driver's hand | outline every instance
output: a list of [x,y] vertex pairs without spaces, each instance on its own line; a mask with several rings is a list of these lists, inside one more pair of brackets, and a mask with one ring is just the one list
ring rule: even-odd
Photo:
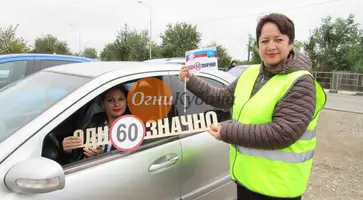
[[92,148],[86,148],[82,149],[84,150],[84,155],[88,156],[86,157],[91,157],[102,154],[103,152],[102,146],[100,145],[94,148],[90,147]]
[[79,148],[83,146],[83,142],[81,138],[82,137],[70,136],[65,138],[64,139],[62,143],[63,149],[63,150],[68,153],[69,153],[74,149],[75,149]]

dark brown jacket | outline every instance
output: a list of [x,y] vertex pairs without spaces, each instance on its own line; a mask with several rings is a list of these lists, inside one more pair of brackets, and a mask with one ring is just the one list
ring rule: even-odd
[[[220,132],[222,141],[230,144],[234,144],[247,147],[262,149],[278,149],[288,147],[298,140],[304,133],[313,116],[315,109],[316,98],[314,81],[311,76],[304,76],[299,79],[281,102],[277,104],[273,114],[272,123],[253,125],[255,124],[247,124],[228,122],[230,123],[222,123],[221,132]],[[238,78],[232,83],[224,88],[218,88],[199,78],[193,74],[187,84],[187,89],[203,100],[207,104],[220,108],[231,109],[233,105],[234,92]],[[307,55],[301,53],[293,52],[291,56],[285,61],[272,70],[267,70],[262,63],[260,73],[255,84],[252,96],[276,73],[289,73],[300,69],[311,70],[311,61]]]

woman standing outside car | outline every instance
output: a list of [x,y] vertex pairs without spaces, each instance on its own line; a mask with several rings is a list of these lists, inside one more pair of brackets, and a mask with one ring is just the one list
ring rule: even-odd
[[212,125],[209,132],[217,139],[230,144],[230,175],[237,185],[237,193],[238,199],[248,200],[283,199],[300,200],[306,189],[310,175],[316,142],[316,127],[320,113],[326,101],[326,94],[310,73],[312,67],[310,58],[306,55],[293,50],[295,35],[294,23],[287,17],[281,14],[273,13],[261,18],[256,28],[256,34],[257,44],[262,62],[260,67],[249,67],[230,85],[224,88],[217,88],[194,75],[185,66],[181,70],[179,76],[181,81],[187,80],[187,89],[210,105],[221,108],[232,109],[234,122]]

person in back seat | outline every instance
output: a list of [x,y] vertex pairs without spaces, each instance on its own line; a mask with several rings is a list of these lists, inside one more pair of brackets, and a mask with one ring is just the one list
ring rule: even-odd
[[[100,96],[102,108],[103,108],[105,112],[98,113],[91,117],[90,121],[82,128],[85,134],[87,128],[103,127],[106,125],[110,128],[114,121],[119,117],[125,114],[130,114],[127,104],[127,96],[128,90],[122,85],[116,86],[106,91]],[[72,136],[64,138],[62,144],[64,152],[68,153],[70,157],[70,162],[72,162],[83,159],[88,157],[92,157],[115,149],[112,145],[111,141],[109,139],[109,143],[103,146],[99,146],[95,148],[79,148],[80,145],[83,145],[80,137]],[[96,142],[99,138],[96,138]]]

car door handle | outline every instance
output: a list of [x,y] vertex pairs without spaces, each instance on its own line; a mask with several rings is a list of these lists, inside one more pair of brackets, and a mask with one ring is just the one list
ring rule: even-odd
[[171,166],[176,164],[179,159],[179,156],[177,155],[168,155],[164,156],[155,161],[154,164],[150,165],[149,169],[149,173],[150,172],[163,168]]

